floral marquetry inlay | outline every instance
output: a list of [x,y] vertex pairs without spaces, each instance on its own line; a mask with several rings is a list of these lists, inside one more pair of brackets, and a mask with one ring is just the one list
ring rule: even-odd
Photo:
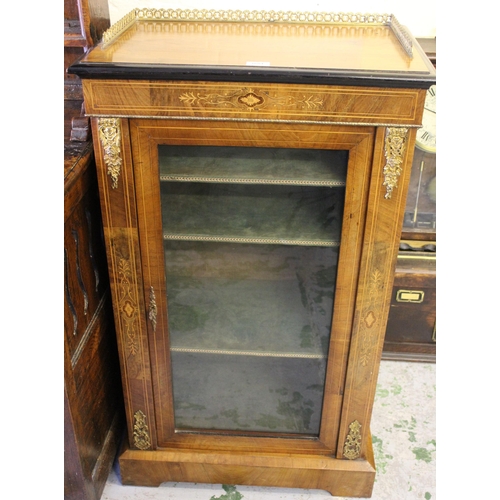
[[192,92],[186,92],[179,96],[180,101],[189,106],[212,107],[239,108],[245,110],[256,110],[273,107],[299,109],[318,110],[322,109],[324,103],[323,99],[312,95],[299,97],[289,96],[280,96],[272,95],[268,92],[250,88],[243,88],[238,90],[219,93],[204,94]]
[[137,333],[137,302],[134,297],[131,281],[132,275],[130,263],[126,259],[121,258],[118,263],[119,283],[119,303],[118,307],[124,326],[124,331],[126,335],[127,345],[129,351],[133,356],[138,352]]

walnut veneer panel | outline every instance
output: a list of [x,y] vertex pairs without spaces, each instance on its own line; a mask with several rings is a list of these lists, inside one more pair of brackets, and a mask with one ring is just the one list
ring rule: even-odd
[[426,92],[422,90],[305,85],[199,82],[183,81],[179,82],[116,80],[85,80],[83,84],[87,115],[151,117],[220,118],[261,120],[299,120],[324,122],[328,121],[350,123],[419,125]]

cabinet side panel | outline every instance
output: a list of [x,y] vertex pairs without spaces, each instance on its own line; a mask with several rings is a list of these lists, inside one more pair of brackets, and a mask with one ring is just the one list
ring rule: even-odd
[[410,129],[404,139],[405,145],[404,150],[399,150],[401,163],[401,173],[391,192],[386,183],[393,185],[393,180],[388,181],[387,166],[390,162],[387,157],[386,128],[379,128],[377,133],[366,220],[359,285],[356,301],[352,338],[348,364],[342,416],[339,434],[339,446],[337,456],[341,458],[354,458],[366,456],[366,447],[380,361],[392,291],[394,272],[397,256],[402,223],[402,215],[405,205],[415,138],[415,131]]
[[96,151],[96,159],[106,248],[122,378],[130,446],[141,449],[152,449],[156,441],[154,431],[154,417],[148,344],[145,320],[145,309],[140,261],[140,252],[131,155],[129,143],[128,121],[112,118],[100,120],[92,119],[92,127],[93,139]]

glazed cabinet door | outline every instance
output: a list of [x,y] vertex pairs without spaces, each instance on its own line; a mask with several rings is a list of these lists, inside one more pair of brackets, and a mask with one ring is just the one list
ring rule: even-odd
[[131,161],[133,168],[143,292],[150,363],[152,395],[147,401],[155,406],[146,420],[132,408],[136,426],[146,425],[151,448],[268,451],[337,455],[348,358],[354,316],[376,129],[368,127],[327,127],[315,125],[295,125],[292,129],[284,124],[130,119]]

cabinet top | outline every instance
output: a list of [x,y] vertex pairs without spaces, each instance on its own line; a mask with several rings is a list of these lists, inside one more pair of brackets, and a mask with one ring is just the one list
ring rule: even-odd
[[425,53],[406,28],[400,25],[393,15],[376,15],[294,12],[177,10],[153,9],[135,9],[105,32],[101,43],[95,47],[70,67],[69,72],[84,78],[168,80],[250,81],[372,86],[380,87],[427,88],[435,82],[435,70]]

